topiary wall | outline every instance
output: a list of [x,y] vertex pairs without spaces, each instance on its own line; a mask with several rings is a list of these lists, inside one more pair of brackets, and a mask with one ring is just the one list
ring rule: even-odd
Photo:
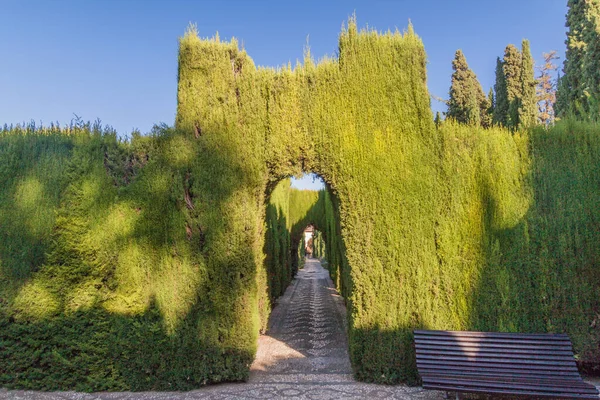
[[[538,141],[545,136],[558,141],[559,131],[511,134],[501,129],[484,130],[447,123],[437,130],[433,124],[426,84],[425,55],[421,41],[410,29],[404,34],[358,31],[353,20],[339,37],[339,59],[325,59],[315,64],[308,54],[303,65],[275,70],[255,67],[236,43],[221,43],[218,38],[201,41],[193,31],[181,40],[177,127],[198,140],[214,140],[235,148],[235,160],[254,167],[252,175],[261,177],[245,188],[256,193],[257,213],[264,212],[264,196],[277,181],[305,170],[322,175],[333,198],[326,224],[341,237],[336,252],[326,252],[333,259],[332,274],[345,297],[349,312],[350,355],[358,379],[390,383],[416,380],[411,330],[417,327],[517,331],[564,331],[570,333],[580,354],[597,344],[597,333],[579,334],[592,329],[599,307],[593,294],[598,292],[597,273],[588,272],[585,286],[580,279],[564,279],[584,267],[571,261],[567,275],[554,275],[539,266],[543,251],[531,243],[545,228],[536,199],[549,194],[537,193],[542,183],[565,179],[540,167],[548,149]],[[575,321],[559,323],[529,304],[565,291],[571,292]],[[595,264],[594,251],[582,253],[581,264]],[[573,169],[587,169],[584,159],[575,157]],[[595,182],[598,174],[577,174],[578,179]],[[580,207],[593,214],[593,202],[581,200]],[[560,315],[556,307],[563,302],[554,300],[552,314]],[[599,236],[590,228],[586,228],[590,238]]]
[[[292,277],[299,233],[310,221],[324,234],[328,267],[348,306],[350,356],[357,379],[389,383],[417,381],[411,332],[414,328],[568,332],[582,361],[599,359],[600,274],[599,269],[600,128],[592,124],[561,123],[552,129],[513,134],[501,129],[486,130],[447,123],[435,129],[427,93],[423,44],[410,28],[405,34],[359,31],[352,20],[339,37],[339,57],[314,63],[308,54],[303,65],[273,69],[257,68],[235,42],[199,39],[193,29],[180,40],[177,128],[157,128],[150,136],[119,140],[114,132],[88,124],[65,129],[4,129],[0,134],[0,383],[4,387],[92,390],[184,390],[215,382],[247,379],[259,331],[265,327],[273,298],[280,294]],[[327,183],[327,191],[309,194],[291,190],[286,179],[305,171],[317,172]]]

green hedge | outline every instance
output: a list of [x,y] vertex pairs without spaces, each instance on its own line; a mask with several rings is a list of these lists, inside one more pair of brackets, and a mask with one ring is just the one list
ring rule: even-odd
[[[339,58],[314,62],[308,54],[303,66],[261,69],[234,43],[199,39],[193,29],[180,40],[178,106],[176,129],[158,128],[149,136],[120,141],[114,132],[90,124],[62,129],[3,129],[0,141],[0,386],[45,389],[110,390],[188,389],[215,382],[247,379],[260,329],[264,329],[273,299],[282,293],[297,267],[294,260],[302,229],[313,222],[325,239],[327,265],[348,306],[350,356],[357,379],[387,383],[416,382],[411,330],[420,328],[569,332],[580,360],[599,360],[600,127],[566,121],[551,129],[512,134],[502,129],[485,130],[447,123],[434,127],[426,84],[424,47],[411,28],[404,34],[359,31],[352,20],[339,37]],[[326,191],[307,193],[292,190],[286,179],[303,171],[319,173],[328,185]]]

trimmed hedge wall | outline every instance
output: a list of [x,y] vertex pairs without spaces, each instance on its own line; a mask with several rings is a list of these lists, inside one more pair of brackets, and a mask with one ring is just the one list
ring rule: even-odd
[[[108,390],[191,389],[208,383],[246,379],[255,351],[259,331],[265,327],[272,300],[282,292],[294,273],[299,230],[314,222],[325,240],[328,266],[348,305],[350,354],[355,374],[360,380],[390,383],[417,381],[411,331],[420,328],[569,332],[580,360],[599,360],[600,332],[600,128],[594,124],[560,123],[555,128],[515,134],[499,129],[484,130],[448,123],[434,126],[427,93],[423,44],[410,27],[405,34],[359,31],[352,20],[339,36],[339,58],[314,62],[308,55],[303,65],[276,70],[257,68],[235,42],[199,39],[193,29],[180,40],[177,128],[158,128],[148,137],[136,136],[124,143],[112,131],[88,125],[59,129],[3,129],[0,138],[0,386],[42,389]],[[290,189],[286,179],[303,171],[317,172],[327,181],[327,191],[307,194]]]
[[[330,253],[332,274],[345,297],[349,312],[350,353],[356,376],[363,380],[390,383],[416,380],[411,330],[416,327],[516,331],[564,331],[570,333],[580,356],[589,359],[597,345],[598,275],[590,265],[597,265],[595,249],[580,252],[580,262],[566,261],[557,254],[546,255],[541,246],[559,238],[544,235],[547,208],[540,209],[536,199],[548,196],[559,199],[558,193],[538,193],[539,188],[555,180],[567,183],[567,178],[540,166],[554,153],[539,138],[560,141],[563,124],[549,131],[513,134],[501,129],[484,130],[447,123],[435,129],[426,86],[425,55],[421,41],[410,29],[404,34],[358,31],[353,20],[339,37],[339,59],[314,63],[308,54],[303,65],[276,70],[256,68],[244,52],[238,52],[236,43],[222,43],[218,39],[200,40],[193,31],[181,40],[177,128],[201,140],[210,135],[225,146],[235,146],[236,159],[258,168],[252,173],[263,177],[245,188],[255,191],[259,212],[263,209],[263,193],[281,179],[308,170],[322,175],[334,199],[326,225],[342,239],[333,246],[338,250]],[[598,171],[591,171],[579,149],[562,148],[576,155],[560,157],[574,161],[569,170],[588,171],[574,174],[589,191],[596,187]],[[587,214],[597,214],[591,194],[577,201],[587,216],[586,246],[591,246],[598,237],[596,220]],[[571,323],[560,322],[555,315],[568,315],[559,305],[571,304]],[[536,307],[551,298],[552,318]],[[568,222],[577,233],[584,228],[579,220]],[[595,126],[578,126],[577,132],[596,131]],[[596,143],[580,135],[573,140],[588,140],[593,155]],[[547,266],[554,265],[565,273],[552,275]],[[569,303],[566,298],[555,298],[560,293],[571,293]],[[585,281],[573,278],[587,270]]]

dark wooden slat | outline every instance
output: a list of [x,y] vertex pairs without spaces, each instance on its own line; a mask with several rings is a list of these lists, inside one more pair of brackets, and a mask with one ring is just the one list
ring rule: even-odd
[[539,341],[536,343],[530,341],[526,342],[513,340],[472,340],[468,341],[464,340],[463,341],[453,340],[445,340],[441,338],[437,338],[429,340],[422,340],[416,339],[417,343],[424,345],[449,346],[457,346],[457,345],[465,347],[470,346],[474,347],[489,346],[495,347],[502,346],[521,348],[541,348],[563,349],[572,350],[571,344],[567,342],[562,342],[546,343]]
[[424,330],[416,330],[413,332],[415,336],[447,336],[464,338],[467,337],[501,338],[513,338],[517,339],[522,338],[535,338],[545,340],[565,340],[570,341],[568,335],[564,334],[544,334],[538,333],[538,334],[499,332],[462,331],[446,331]]
[[442,380],[448,380],[452,382],[462,383],[463,381],[472,382],[502,382],[528,384],[535,386],[539,385],[546,387],[564,387],[581,388],[595,392],[595,387],[581,380],[549,378],[548,377],[537,379],[533,379],[529,377],[511,376],[513,377],[493,377],[484,375],[479,377],[465,376],[459,374],[451,375],[427,374],[423,375],[423,382],[438,382]]
[[567,341],[561,341],[545,342],[541,339],[529,340],[504,338],[500,339],[489,340],[478,338],[454,338],[434,337],[423,339],[415,337],[416,341],[422,344],[426,344],[455,345],[459,344],[463,346],[472,345],[470,346],[493,345],[495,344],[539,347],[568,347],[570,350],[572,347],[571,343]]
[[[532,369],[527,365],[520,365],[510,364],[500,365],[500,366],[496,363],[491,362],[487,363],[480,362],[475,364],[466,360],[456,361],[458,360],[453,360],[446,363],[446,365],[463,366],[467,367],[470,366],[475,366],[479,368],[483,368],[487,367],[489,368],[500,367],[517,370],[519,369],[523,370]],[[421,360],[417,360],[417,366],[422,365],[440,365],[439,360],[423,360],[419,359]],[[557,370],[556,366],[548,365],[537,365],[535,370],[546,370],[550,371]],[[571,366],[560,366],[560,371],[577,371],[576,364]]]
[[[479,344],[475,345],[460,346],[460,350],[479,351],[498,351],[500,348],[502,351],[519,352],[531,352],[535,351],[537,353],[555,353],[567,355],[572,357],[573,353],[571,348],[566,346],[547,346],[537,345],[539,346],[516,345],[506,346],[502,344]],[[424,350],[433,349],[439,350],[450,349],[455,350],[457,347],[455,343],[451,344],[441,344],[421,343],[417,343],[415,348]]]
[[509,392],[505,391],[485,388],[462,388],[451,385],[428,385],[427,387],[423,386],[425,389],[443,391],[474,393],[501,394],[506,394],[524,396],[533,397],[531,396],[539,397],[543,397],[561,399],[587,399],[598,400],[598,395],[594,394],[577,394],[557,392],[553,393],[522,390],[517,390]]
[[579,380],[579,375],[578,371],[571,371],[567,372],[563,371],[545,370],[537,370],[533,371],[529,370],[523,370],[500,368],[486,368],[453,366],[427,366],[422,365],[418,368],[422,375],[442,374],[471,375],[478,376],[483,375],[496,377],[511,376],[522,376],[536,378],[545,378],[552,377],[570,379],[574,378]]
[[462,381],[457,381],[443,380],[428,381],[427,385],[455,385],[464,388],[478,388],[501,391],[504,393],[511,393],[515,391],[527,391],[543,393],[554,393],[558,392],[576,394],[595,394],[595,388],[577,387],[554,386],[536,385],[528,383],[510,382],[498,382]]
[[468,361],[477,364],[481,363],[518,364],[522,364],[534,366],[536,365],[561,366],[568,366],[575,365],[574,361],[566,361],[562,358],[558,358],[551,360],[533,360],[513,359],[501,358],[493,356],[487,357],[447,356],[428,356],[420,355],[418,360],[452,361]]
[[[466,338],[462,339],[452,338],[432,338],[431,340],[425,341],[425,343],[446,344],[465,345],[474,344],[507,344],[536,345],[547,346],[551,344],[547,343],[540,339],[530,340],[504,338],[500,339],[488,340],[484,340],[477,338]],[[564,341],[556,341],[552,343],[553,344],[563,346],[569,346],[570,344]]]
[[563,353],[545,352],[541,355],[539,351],[534,353],[522,351],[518,352],[508,351],[504,352],[482,351],[469,351],[462,349],[447,350],[421,349],[420,352],[420,356],[455,356],[478,357],[496,357],[514,359],[554,360],[562,360],[569,361],[573,360],[573,355],[570,353],[561,354]]
[[584,382],[578,380],[577,377],[565,375],[553,377],[548,375],[539,375],[533,374],[529,375],[511,374],[502,373],[494,374],[488,374],[484,372],[473,372],[461,373],[461,371],[441,371],[426,371],[421,375],[422,379],[439,376],[459,376],[468,379],[481,380],[479,379],[501,380],[520,379],[541,381],[549,379],[553,379],[559,382],[575,382],[573,383]]

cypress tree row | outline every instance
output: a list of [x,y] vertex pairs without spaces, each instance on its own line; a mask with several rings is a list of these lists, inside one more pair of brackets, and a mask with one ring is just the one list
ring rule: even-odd
[[520,127],[528,127],[534,125],[537,120],[537,108],[536,85],[534,73],[534,63],[531,55],[529,41],[523,39],[521,52],[511,43],[505,49],[503,60],[497,59],[496,68],[496,81],[494,87],[496,96],[493,111],[493,123],[502,126],[507,127],[514,131]]
[[441,115],[439,111],[437,111],[434,119],[434,123],[436,127],[439,127],[441,123],[442,119],[441,120]]
[[573,0],[569,0],[566,21],[566,27],[568,28],[566,44],[567,46],[563,70],[564,75],[562,76],[558,89],[556,111],[558,116],[562,118],[570,114],[580,118],[588,114],[587,98],[584,94],[586,86],[584,78],[584,61],[586,50],[586,45],[585,38],[587,35],[586,31],[589,25],[586,22],[586,11],[588,7],[589,1]]

